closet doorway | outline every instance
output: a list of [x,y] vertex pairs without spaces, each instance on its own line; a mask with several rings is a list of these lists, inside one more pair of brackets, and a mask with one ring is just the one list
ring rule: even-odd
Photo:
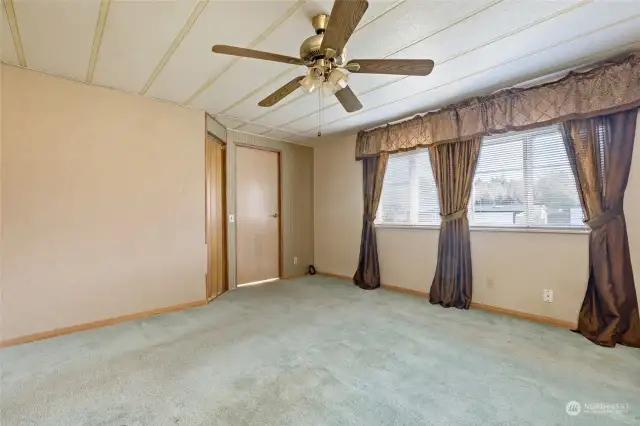
[[226,191],[226,143],[214,136],[207,135],[205,148],[206,168],[206,237],[208,261],[207,265],[206,292],[208,301],[214,299],[228,290],[227,255]]

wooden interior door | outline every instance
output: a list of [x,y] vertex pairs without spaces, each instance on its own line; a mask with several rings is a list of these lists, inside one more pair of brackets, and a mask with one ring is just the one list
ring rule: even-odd
[[238,285],[276,278],[280,277],[280,202],[279,189],[280,161],[279,152],[237,146],[236,151],[236,242],[237,264],[237,281]]
[[206,173],[207,179],[206,183],[207,189],[206,194],[207,230],[208,264],[207,281],[207,299],[211,300],[228,290],[227,257],[226,195],[226,146],[222,141],[207,137],[206,144]]

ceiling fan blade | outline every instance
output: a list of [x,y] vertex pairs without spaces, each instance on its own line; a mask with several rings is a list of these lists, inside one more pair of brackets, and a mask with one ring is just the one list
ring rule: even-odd
[[324,51],[329,48],[334,50],[336,55],[340,55],[344,47],[360,21],[368,7],[368,0],[335,0],[321,46],[321,50]]
[[300,82],[305,76],[299,76],[287,83],[265,98],[257,104],[262,107],[270,107],[274,105],[300,87]]
[[288,56],[267,52],[224,45],[214,45],[211,50],[215,53],[237,56],[241,57],[258,59],[279,62],[295,65],[304,65],[304,62],[300,59]]
[[434,67],[434,63],[432,60],[420,59],[415,60],[411,59],[354,59],[347,63],[346,68],[351,72],[361,73],[382,74],[421,76],[425,76],[431,73]]
[[362,107],[362,105],[353,91],[348,86],[336,92],[335,95],[347,112],[354,112],[360,110]]

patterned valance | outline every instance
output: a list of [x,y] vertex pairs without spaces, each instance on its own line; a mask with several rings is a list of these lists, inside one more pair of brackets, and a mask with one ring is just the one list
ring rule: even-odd
[[582,73],[571,72],[560,80],[523,89],[507,89],[488,96],[475,98],[405,121],[358,134],[356,146],[356,159],[378,155],[381,151],[390,153],[414,149],[419,147],[470,139],[474,137],[514,130],[522,130],[577,118],[585,118],[624,110],[640,106],[640,53],[633,53],[621,60],[614,62],[607,62]]

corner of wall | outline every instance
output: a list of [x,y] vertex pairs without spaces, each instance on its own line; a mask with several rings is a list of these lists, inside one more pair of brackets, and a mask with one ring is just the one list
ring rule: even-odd
[[207,113],[205,113],[206,119],[206,129],[207,133],[213,134],[215,136],[219,138],[226,143],[228,137],[227,132],[227,128],[221,124],[213,117]]

